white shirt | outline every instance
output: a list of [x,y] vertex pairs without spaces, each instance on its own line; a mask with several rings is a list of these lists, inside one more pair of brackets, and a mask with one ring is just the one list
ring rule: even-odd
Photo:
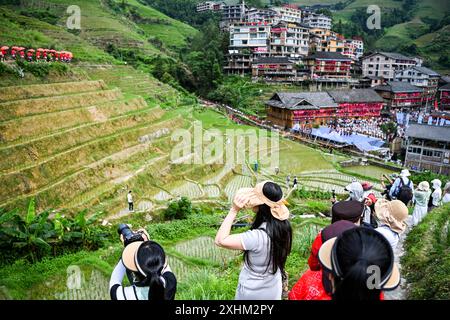
[[127,196],[128,202],[131,203],[133,202],[133,199],[132,194],[128,193]]
[[374,229],[383,235],[388,241],[391,245],[392,249],[395,250],[399,240],[399,235],[395,232],[391,230],[388,226],[384,225]]
[[442,203],[449,203],[450,201],[450,193],[446,193],[442,199]]
[[442,194],[442,190],[439,188],[434,191],[431,196],[432,198],[432,202],[433,206],[439,206],[440,204]]

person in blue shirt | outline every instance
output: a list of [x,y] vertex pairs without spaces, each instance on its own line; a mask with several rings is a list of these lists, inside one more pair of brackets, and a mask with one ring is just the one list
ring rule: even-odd
[[[413,183],[408,177],[411,175],[408,169],[403,169],[400,174],[398,178],[396,178],[390,189],[389,193],[390,199],[394,200],[398,198],[398,194],[402,185],[407,186],[411,189],[412,193],[414,192],[414,187]],[[398,199],[402,201],[404,200],[400,199]]]

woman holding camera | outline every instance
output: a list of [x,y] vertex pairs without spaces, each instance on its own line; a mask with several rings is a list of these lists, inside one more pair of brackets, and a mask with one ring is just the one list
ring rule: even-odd
[[[287,257],[291,251],[292,233],[289,217],[289,212],[282,198],[282,191],[279,185],[269,181],[258,183],[254,188],[244,188],[237,191],[232,207],[217,233],[215,241],[216,245],[229,249],[244,251],[244,265],[241,271],[235,299],[240,300],[280,300],[282,296],[282,281],[285,276],[285,265]],[[239,234],[230,235],[230,231],[237,214],[243,208],[251,208],[256,214],[254,221],[249,231]]]
[[[177,281],[168,264],[164,250],[158,243],[149,240],[148,234],[144,231],[142,237],[146,241],[135,241],[125,246],[121,259],[114,269],[110,282],[110,294],[112,300],[173,300],[176,292]],[[127,272],[129,273],[129,278],[133,285],[124,287],[122,284],[123,279]],[[120,240],[124,241],[122,235]]]

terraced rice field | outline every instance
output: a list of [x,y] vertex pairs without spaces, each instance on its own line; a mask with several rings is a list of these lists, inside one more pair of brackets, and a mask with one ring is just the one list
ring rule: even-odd
[[174,246],[174,249],[185,256],[199,259],[208,260],[220,265],[223,265],[230,260],[235,259],[238,254],[238,251],[232,251],[221,248],[215,246],[213,238],[205,236],[179,243]]
[[253,182],[251,177],[242,175],[238,175],[234,177],[233,177],[230,182],[226,185],[224,191],[227,196],[229,202],[230,201],[231,202],[237,190],[241,188],[247,187],[251,187],[253,186]]
[[176,188],[171,191],[172,194],[178,196],[182,196],[187,197],[191,199],[194,199],[202,197],[204,193],[203,192],[197,184],[189,181],[184,183],[181,186]]

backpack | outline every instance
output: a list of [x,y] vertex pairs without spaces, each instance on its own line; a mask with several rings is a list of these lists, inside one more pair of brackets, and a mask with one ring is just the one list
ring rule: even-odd
[[411,186],[411,181],[409,180],[408,184],[404,184],[403,178],[400,178],[400,184],[398,188],[397,195],[397,199],[401,201],[406,205],[413,199],[413,192]]

